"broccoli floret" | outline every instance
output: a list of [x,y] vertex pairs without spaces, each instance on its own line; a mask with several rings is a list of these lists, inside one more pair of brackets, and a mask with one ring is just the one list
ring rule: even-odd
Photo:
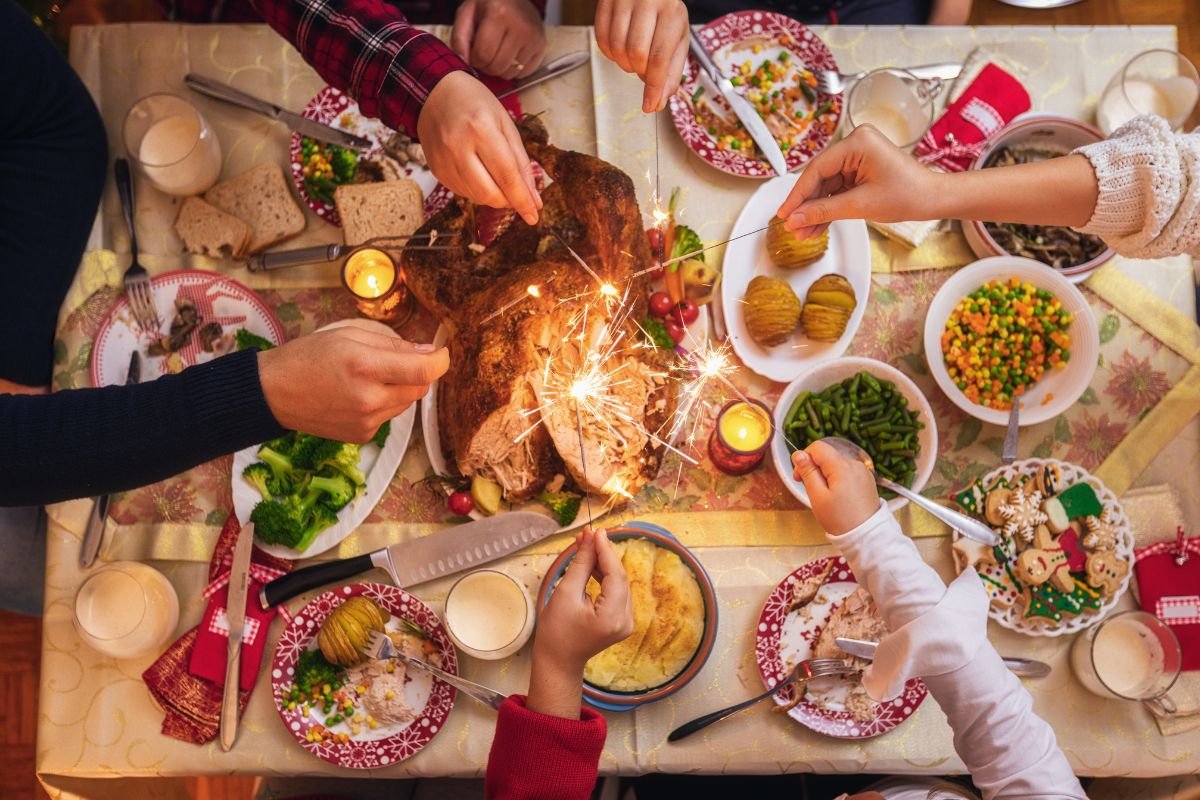
[[335,513],[345,506],[355,497],[357,488],[344,476],[340,474],[329,476],[315,475],[310,482],[307,489],[320,491],[324,494],[319,501],[322,506]]
[[262,496],[264,500],[271,500],[274,494],[273,490],[275,482],[274,474],[268,465],[262,462],[256,462],[246,467],[243,471],[243,478],[249,482]]
[[295,515],[291,504],[268,498],[257,504],[251,513],[250,520],[255,524],[255,535],[264,542],[270,544],[279,544],[289,547],[295,547],[301,540],[305,533],[304,525]]
[[296,438],[299,434],[292,432],[288,432],[282,436],[265,442],[262,446],[269,448],[279,453],[286,455],[290,457],[295,447]]
[[674,350],[675,344],[668,332],[665,324],[661,321],[652,317],[647,317],[641,324],[642,329],[648,341],[658,349]]
[[[685,225],[675,225],[674,235],[670,257],[673,259],[688,255],[703,262],[705,253],[699,252],[704,247],[703,242],[695,231]],[[677,269],[677,264],[671,266]]]
[[283,453],[279,452],[267,445],[263,445],[257,453],[259,459],[267,465],[271,472],[276,484],[269,487],[274,494],[287,494],[292,491],[301,476],[297,474],[295,466],[291,458]]
[[289,454],[296,469],[307,470],[316,470],[320,460],[325,459],[324,450],[328,449],[327,440],[322,438],[301,433],[294,434],[292,449]]
[[236,349],[241,351],[252,347],[262,351],[273,349],[275,345],[264,337],[255,334],[241,327],[235,333]]
[[386,420],[380,427],[372,438],[371,442],[382,449],[390,433],[390,426],[391,420]]
[[318,468],[323,467],[332,467],[344,475],[356,486],[363,486],[366,482],[365,476],[359,467],[360,447],[354,444],[326,440],[329,444],[318,449],[315,453]]
[[324,530],[337,522],[336,512],[330,510],[322,505],[318,504],[311,507],[306,526],[300,540],[294,548],[300,551],[306,550],[317,536]]
[[306,698],[312,695],[315,688],[322,687],[327,684],[335,688],[340,686],[342,682],[339,669],[325,659],[320,650],[312,650],[301,653],[297,662],[295,684]]
[[329,148],[330,163],[336,183],[341,184],[349,183],[353,181],[356,173],[358,160],[356,152],[332,144]]
[[535,497],[538,501],[543,503],[553,514],[561,526],[571,525],[578,515],[583,499],[581,495],[565,492],[553,492],[543,491]]

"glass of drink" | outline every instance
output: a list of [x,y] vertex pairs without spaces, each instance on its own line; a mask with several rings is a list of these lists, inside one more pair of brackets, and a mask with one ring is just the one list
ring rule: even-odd
[[166,644],[176,627],[179,614],[178,598],[172,584],[158,571],[144,564],[133,562],[114,562],[88,575],[76,596],[74,610],[74,625],[81,638],[95,650],[118,659],[136,659],[155,654]]
[[221,170],[222,160],[221,148],[215,132],[200,113],[190,104],[178,96],[163,93],[150,95],[137,101],[126,115],[123,127],[123,138],[126,151],[154,186],[165,193],[178,196],[189,196],[204,192],[216,182]]
[[881,68],[868,73],[851,88],[847,104],[847,120],[851,129],[870,123],[901,149],[911,149],[920,141],[933,122],[934,102],[943,85],[941,79],[922,80],[906,70],[894,68]]
[[1113,76],[1100,99],[1097,108],[1097,125],[1106,136],[1136,116],[1150,114],[1162,117],[1174,129],[1180,128],[1193,111],[1200,96],[1200,74],[1190,60],[1176,51],[1164,49],[1151,49],[1136,55]]
[[1086,689],[1102,697],[1140,701],[1156,716],[1164,717],[1176,713],[1176,705],[1167,694],[1180,674],[1182,655],[1178,640],[1170,627],[1153,615],[1137,610],[1114,615],[1080,635],[1073,644],[1070,657],[1073,670]]
[[464,575],[452,587],[447,595],[445,607],[445,622],[450,637],[459,648],[473,657],[486,660],[497,660],[513,654],[527,642],[534,628],[534,613],[532,600],[524,586],[517,580],[496,570],[482,569]]

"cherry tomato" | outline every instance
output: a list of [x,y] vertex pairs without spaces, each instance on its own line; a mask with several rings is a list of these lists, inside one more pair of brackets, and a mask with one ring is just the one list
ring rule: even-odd
[[661,257],[662,245],[662,232],[660,228],[656,227],[646,229],[647,238],[651,253],[656,259]]
[[676,305],[671,310],[672,316],[680,325],[684,326],[689,325],[697,320],[699,313],[699,308],[692,300],[683,300]]
[[463,516],[469,515],[474,508],[474,502],[470,493],[465,491],[456,491],[450,494],[448,501],[448,507],[452,514]]
[[660,319],[664,319],[673,311],[673,305],[669,296],[665,291],[656,291],[650,296],[649,303],[649,308],[652,315]]
[[665,321],[665,326],[668,334],[674,343],[678,344],[684,339],[686,332],[684,328],[675,318],[671,317]]

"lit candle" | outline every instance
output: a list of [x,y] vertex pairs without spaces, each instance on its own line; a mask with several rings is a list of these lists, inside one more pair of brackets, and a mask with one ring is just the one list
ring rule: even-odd
[[367,248],[354,251],[347,259],[343,268],[343,278],[346,286],[355,296],[365,299],[377,299],[391,290],[396,281],[397,273],[394,261],[384,251]]
[[718,415],[714,431],[709,441],[709,455],[716,467],[727,474],[738,475],[750,472],[762,462],[773,433],[773,422],[769,410],[761,403],[755,400],[745,401],[733,401],[725,405]]

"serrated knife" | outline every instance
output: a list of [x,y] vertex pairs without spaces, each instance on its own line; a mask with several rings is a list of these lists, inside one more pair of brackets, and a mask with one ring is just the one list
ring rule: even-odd
[[762,118],[751,103],[738,93],[730,80],[716,64],[704,46],[695,30],[689,27],[690,41],[690,50],[706,73],[717,87],[753,140],[777,174],[781,176],[788,172],[785,157],[778,143]]
[[249,523],[239,531],[234,548],[230,572],[225,615],[228,627],[227,660],[220,719],[219,736],[222,749],[227,752],[233,747],[237,735],[238,721],[238,705],[241,669],[241,650],[246,612],[250,566],[253,549],[254,523]]
[[263,609],[268,609],[314,588],[349,578],[376,567],[387,571],[397,587],[404,588],[473,568],[524,548],[560,530],[559,523],[548,517],[534,512],[507,512],[437,532],[356,557],[321,563],[291,572],[267,584],[259,593],[259,601]]
[[212,98],[253,111],[271,119],[283,122],[288,128],[310,138],[358,150],[371,149],[372,141],[318,122],[232,87],[222,82],[198,74],[186,74],[183,80],[189,88]]

